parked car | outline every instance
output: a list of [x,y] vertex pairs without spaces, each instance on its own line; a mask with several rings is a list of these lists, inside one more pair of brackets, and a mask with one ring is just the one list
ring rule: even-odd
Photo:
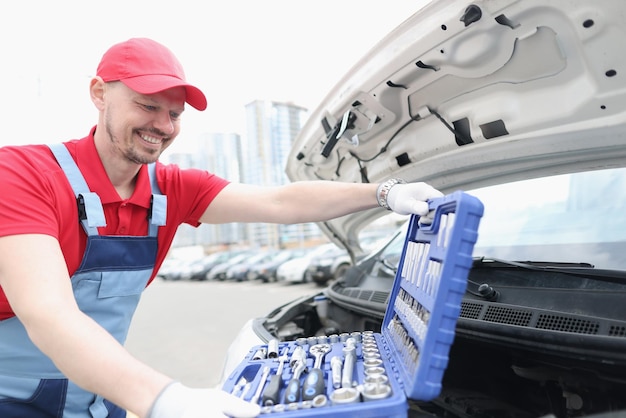
[[343,274],[352,263],[351,257],[344,248],[340,248],[335,245],[331,245],[327,250],[322,253],[314,255],[310,260],[307,269],[307,277],[319,285],[324,285],[330,280],[336,279],[342,276]]
[[231,258],[243,252],[243,250],[230,250],[226,251],[221,251],[210,254],[197,260],[192,261],[186,264],[180,272],[180,279],[185,280],[200,280],[198,281],[206,280],[207,273],[215,266],[226,261]]
[[268,262],[274,257],[277,252],[276,250],[260,250],[249,255],[244,259],[230,266],[225,273],[225,279],[232,281],[243,281],[248,280],[248,272],[256,266]]
[[227,273],[228,269],[237,264],[243,262],[253,254],[253,252],[244,251],[218,264],[213,267],[205,274],[206,280],[216,280],[223,281],[227,279]]
[[329,243],[314,247],[308,248],[302,256],[290,260],[284,263],[277,269],[276,276],[278,281],[283,281],[293,283],[304,283],[311,280],[308,270],[309,265],[312,258],[327,251],[331,250],[337,246],[333,243]]
[[247,280],[259,280],[263,282],[277,282],[277,269],[283,264],[288,261],[301,256],[306,252],[302,249],[284,249],[275,253],[273,257],[265,262],[260,263],[251,266],[247,273]]
[[[459,418],[620,417],[626,416],[626,215],[626,84],[623,45],[626,34],[626,2],[611,1],[555,0],[497,0],[473,2],[455,0],[431,2],[376,45],[336,86],[310,118],[295,141],[285,169],[290,180],[323,179],[336,181],[377,183],[396,176],[409,181],[426,181],[446,194],[462,190],[480,199],[485,208],[473,254],[474,258],[442,384],[441,394],[432,401],[408,400],[407,416]],[[226,379],[254,344],[266,344],[271,339],[290,341],[303,337],[372,330],[379,333],[389,300],[398,258],[382,252],[363,259],[323,290],[273,309],[270,314],[247,322],[229,349],[222,380]],[[331,240],[356,249],[359,229],[389,212],[373,209],[319,224]]]
[[277,281],[289,282],[304,283],[307,281],[306,271],[310,260],[310,256],[304,255],[287,261],[279,266],[276,272],[276,277]]
[[181,270],[183,269],[187,262],[183,260],[176,258],[166,258],[159,269],[157,276],[163,280],[179,280]]

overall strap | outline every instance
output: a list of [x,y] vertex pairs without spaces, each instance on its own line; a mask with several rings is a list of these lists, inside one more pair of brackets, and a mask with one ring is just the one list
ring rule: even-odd
[[104,213],[100,198],[97,194],[90,191],[88,186],[75,162],[63,143],[48,145],[54,155],[69,181],[77,200],[80,221],[85,231],[88,235],[98,235],[97,227],[101,227],[106,226]]
[[152,163],[148,165],[148,171],[152,192],[150,208],[148,216],[149,218],[149,236],[155,237],[157,234],[159,226],[164,226],[166,223],[167,201],[167,197],[161,193],[160,189],[157,183],[156,174],[156,163]]

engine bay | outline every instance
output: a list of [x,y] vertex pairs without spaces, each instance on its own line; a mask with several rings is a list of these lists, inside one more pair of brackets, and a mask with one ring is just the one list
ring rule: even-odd
[[[554,322],[553,329],[527,329],[519,324],[519,313],[502,314],[504,309],[514,309],[509,305],[484,299],[468,293],[464,301],[443,382],[443,390],[435,400],[430,402],[410,401],[409,417],[498,418],[578,417],[610,413],[625,413],[626,407],[626,355],[626,338],[622,335],[595,335],[589,332],[589,327],[581,326],[582,315],[562,312],[551,315],[560,318]],[[266,318],[263,328],[280,341],[294,340],[301,337],[330,335],[356,331],[380,331],[383,313],[355,304],[337,303],[322,293],[282,307]],[[594,329],[620,329],[620,307],[602,305],[594,303],[603,313],[614,312],[615,318],[604,318],[612,327],[601,324]],[[517,310],[533,311],[537,315],[546,314],[543,309],[517,306]],[[544,302],[554,304],[550,296],[555,290],[546,286]],[[476,311],[485,313],[496,307],[500,316],[477,315]],[[527,300],[521,287],[515,289],[519,300]],[[356,288],[343,291],[354,296],[363,291]],[[542,294],[526,289],[537,299],[542,300]],[[597,292],[592,298],[598,298]]]

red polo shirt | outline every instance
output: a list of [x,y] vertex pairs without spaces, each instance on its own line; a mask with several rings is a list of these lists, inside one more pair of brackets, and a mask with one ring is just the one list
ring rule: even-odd
[[[86,243],[86,235],[78,221],[77,206],[74,194],[66,177],[47,145],[0,147],[0,236],[23,234],[44,234],[53,236],[60,242],[70,276],[76,271],[82,259]],[[124,235],[139,236],[147,234],[148,228],[146,217],[151,195],[150,184],[146,165],[141,168],[133,195],[128,200],[121,199],[109,180],[96,150],[93,135],[95,127],[87,137],[65,143],[83,175],[91,191],[97,193],[102,201],[107,225],[99,229],[100,235]],[[168,201],[166,225],[159,228],[157,263],[150,281],[154,278],[170,247],[178,226],[182,223],[198,226],[200,217],[215,196],[228,184],[227,180],[198,169],[181,169],[177,166],[157,163],[156,172],[158,185]],[[0,287],[0,320],[14,315]]]

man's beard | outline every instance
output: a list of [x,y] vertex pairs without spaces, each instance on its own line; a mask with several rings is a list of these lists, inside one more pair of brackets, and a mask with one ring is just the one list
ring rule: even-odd
[[[121,154],[127,161],[137,164],[149,164],[157,161],[161,153],[160,151],[154,151],[150,150],[150,155],[145,153],[141,154],[136,150],[133,140],[128,143],[118,141],[111,128],[109,121],[107,121],[105,125],[107,134],[111,143]],[[137,131],[133,131],[132,135],[138,135]]]
[[161,153],[158,151],[152,151],[148,154],[145,153],[141,154],[136,151],[134,143],[132,143],[128,148],[121,150],[123,155],[128,161],[133,162],[139,164],[149,164],[157,161]]

